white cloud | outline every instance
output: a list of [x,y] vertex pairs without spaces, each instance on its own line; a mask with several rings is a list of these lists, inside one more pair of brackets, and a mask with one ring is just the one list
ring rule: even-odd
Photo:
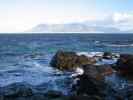
[[133,30],[133,13],[123,13],[115,12],[117,13],[113,13],[109,15],[105,16],[104,16],[102,20],[97,20],[97,18],[95,22],[92,22],[97,26],[109,27],[113,27],[118,29],[122,31],[126,31]]

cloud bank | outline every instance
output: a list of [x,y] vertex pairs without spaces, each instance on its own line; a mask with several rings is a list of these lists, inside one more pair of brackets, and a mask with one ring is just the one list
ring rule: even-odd
[[54,33],[52,32],[77,32],[94,33],[133,33],[133,13],[119,13],[117,12],[109,15],[105,15],[101,17],[97,18],[94,20],[88,20],[81,22],[66,23],[62,24],[40,24],[34,27],[30,30],[27,32],[40,32],[45,33],[50,32]]

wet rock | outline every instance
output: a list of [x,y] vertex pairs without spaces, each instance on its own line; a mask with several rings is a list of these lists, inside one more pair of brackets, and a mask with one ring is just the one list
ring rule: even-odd
[[86,55],[81,55],[79,56],[74,52],[58,51],[52,59],[50,63],[51,65],[52,66],[57,68],[61,70],[72,70],[77,67],[79,67],[83,65],[89,64],[93,64],[97,61],[93,58],[91,58],[84,56]]
[[114,59],[118,58],[117,59],[121,56],[119,54],[115,53],[108,52],[104,52],[102,56],[103,60],[104,59],[110,60],[116,58]]
[[1,89],[0,94],[5,96],[8,97],[15,97],[20,96],[20,95],[24,97],[26,96],[30,96],[34,93],[32,93],[32,88],[31,90],[30,86],[22,84],[18,84],[16,83],[17,84],[12,84],[6,87],[1,88],[0,91]]
[[112,59],[113,56],[111,52],[104,52],[103,57],[105,59]]
[[104,79],[104,77],[113,73],[115,71],[110,67],[112,66],[106,65],[93,65],[87,64],[89,65],[85,65],[83,66],[84,74],[89,76],[90,77],[97,79],[95,80],[100,80]]
[[119,59],[118,60],[116,64],[116,68],[120,73],[122,75],[128,78],[129,79],[133,80],[133,55],[129,54],[121,54]]
[[49,91],[44,95],[49,98],[55,98],[53,99],[58,98],[59,98],[65,95],[62,94],[62,92],[54,91],[50,90],[52,91]]
[[56,91],[52,91],[52,90],[45,93],[43,92],[37,92],[35,88],[30,85],[26,84],[18,83],[14,83],[16,84],[12,84],[8,86],[2,87],[0,89],[0,100],[68,100],[66,96],[64,95],[63,94],[63,93]]
[[118,100],[133,100],[133,86],[129,86],[116,92],[115,95]]
[[82,95],[74,95],[70,97],[69,100],[102,100],[104,99],[98,96],[94,96]]
[[[101,97],[99,98],[104,98],[105,94],[105,87],[106,89],[105,85],[106,86],[103,80],[97,80],[84,74],[81,76],[80,75],[80,79],[77,83],[77,87],[76,90],[77,88],[76,93],[78,95],[84,95],[84,94],[88,96],[96,96]],[[105,99],[101,99],[103,100]]]
[[[81,98],[85,98],[82,100],[103,100],[105,99],[106,91],[107,83],[106,85],[104,78],[106,78],[104,77],[113,73],[113,68],[112,70],[111,66],[105,65],[85,65],[83,66],[84,72],[84,74],[79,76],[79,80],[78,80],[76,85],[75,85],[73,89],[77,90],[76,91],[76,93],[79,97],[79,94]],[[79,100],[78,98],[77,100]],[[85,95],[87,96],[84,96]]]
[[98,69],[97,66],[93,65],[84,65],[83,68],[84,72],[84,76],[85,75],[88,77],[95,78],[93,79],[99,80],[104,79],[103,75],[101,73],[100,74]]

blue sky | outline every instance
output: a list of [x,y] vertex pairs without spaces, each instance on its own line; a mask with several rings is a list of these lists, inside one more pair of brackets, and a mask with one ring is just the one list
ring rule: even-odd
[[21,32],[25,30],[29,29],[38,24],[47,23],[57,23],[74,22],[78,22],[88,20],[94,20],[101,19],[105,16],[110,16],[117,13],[117,14],[121,14],[120,18],[123,14],[128,17],[128,15],[132,15],[133,6],[133,0],[0,0],[0,32]]

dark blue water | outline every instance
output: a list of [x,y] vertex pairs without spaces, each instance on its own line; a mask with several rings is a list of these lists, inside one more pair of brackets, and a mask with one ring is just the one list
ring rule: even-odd
[[80,52],[102,52],[107,51],[121,53],[133,53],[133,34],[81,34],[18,34],[1,34],[0,37],[0,87],[8,85],[14,83],[18,82],[22,82],[30,84],[36,86],[45,88],[45,90],[47,89],[60,90],[65,92],[70,89],[67,88],[69,83],[65,82],[68,78],[69,81],[68,75],[69,77],[68,73],[64,73],[57,70],[49,66],[49,62],[56,51],[60,49],[65,50]]

